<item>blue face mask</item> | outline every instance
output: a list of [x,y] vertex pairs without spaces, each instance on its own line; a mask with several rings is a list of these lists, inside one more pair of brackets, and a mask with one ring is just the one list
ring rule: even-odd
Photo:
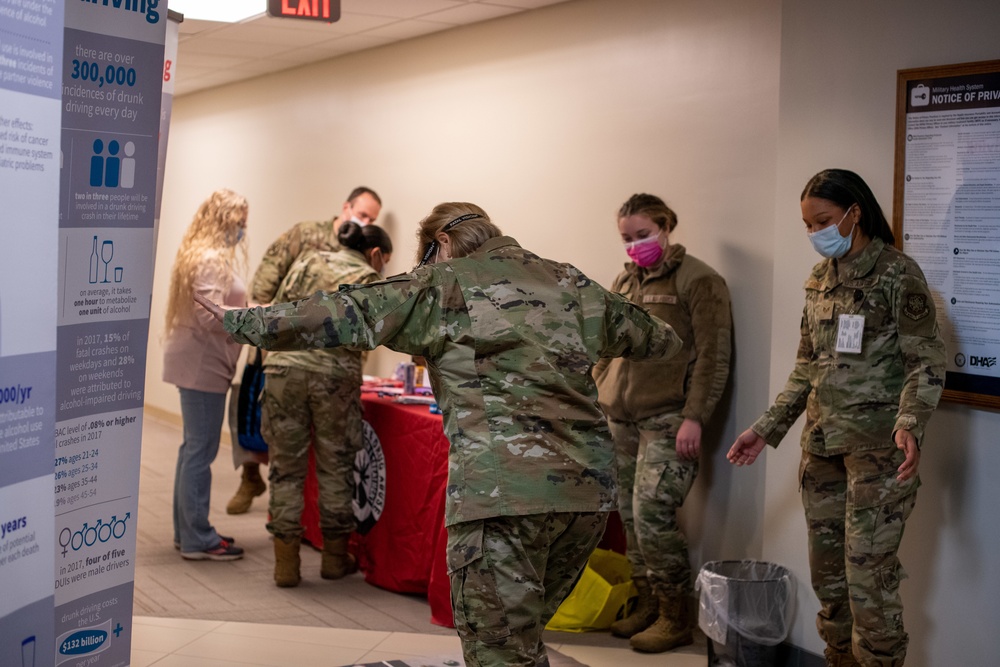
[[848,208],[841,220],[835,224],[813,233],[808,234],[809,239],[816,251],[822,256],[828,258],[841,258],[848,252],[851,246],[853,237],[853,231],[856,224],[852,226],[850,233],[845,237],[840,235],[839,226],[853,207]]
[[243,239],[245,234],[245,230],[240,227],[235,235],[229,234],[229,238],[230,244],[234,246],[239,244]]

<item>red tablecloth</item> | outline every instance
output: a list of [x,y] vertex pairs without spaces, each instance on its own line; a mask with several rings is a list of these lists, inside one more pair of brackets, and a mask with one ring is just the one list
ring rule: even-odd
[[[397,592],[426,594],[431,610],[431,622],[453,628],[449,581],[445,554],[447,534],[444,524],[444,504],[447,479],[449,443],[442,430],[442,416],[431,414],[426,405],[405,405],[371,394],[362,394],[364,417],[374,432],[382,453],[368,458],[362,472],[366,512],[380,513],[377,520],[365,519],[351,538],[350,550],[356,557],[368,583]],[[305,539],[318,548],[322,548],[323,540],[319,525],[317,484],[312,452],[305,487],[305,505],[302,517]],[[612,513],[601,547],[625,553],[625,539],[617,513]]]
[[[431,414],[427,405],[404,405],[373,394],[363,394],[364,417],[373,430],[382,453],[368,458],[362,485],[366,498],[367,511],[378,514],[377,522],[365,521],[351,538],[351,551],[356,557],[368,583],[397,592],[426,594],[431,607],[432,622],[451,627],[450,585],[447,577],[445,556],[446,536],[443,519],[449,443],[442,430],[442,416]],[[305,539],[318,548],[322,548],[318,511],[318,490],[311,453],[310,466],[305,485],[305,506],[302,518]]]

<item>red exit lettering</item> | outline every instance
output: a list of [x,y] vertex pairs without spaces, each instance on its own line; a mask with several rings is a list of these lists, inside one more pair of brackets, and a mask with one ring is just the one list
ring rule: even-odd
[[284,16],[293,16],[324,19],[328,19],[331,17],[330,6],[330,0],[282,0],[281,5],[281,14]]
[[268,7],[267,12],[269,16],[290,19],[300,19],[322,21],[330,23],[338,21],[340,17],[340,0],[268,0]]

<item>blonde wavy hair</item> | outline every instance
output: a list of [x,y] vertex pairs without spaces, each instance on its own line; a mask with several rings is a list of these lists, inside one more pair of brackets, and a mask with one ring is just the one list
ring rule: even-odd
[[217,267],[219,275],[224,276],[223,293],[231,288],[234,272],[244,277],[248,263],[246,238],[234,243],[246,221],[248,213],[248,202],[243,196],[228,189],[219,189],[211,194],[199,207],[181,242],[172,269],[165,323],[165,334],[169,334],[178,323],[189,318],[195,305],[193,299],[193,286],[200,265],[206,264]]
[[417,251],[416,260],[418,264],[428,261],[433,261],[438,244],[436,237],[449,223],[466,216],[471,216],[445,231],[450,240],[451,256],[455,258],[465,256],[475,251],[489,239],[503,235],[501,230],[492,223],[487,213],[477,205],[465,202],[446,202],[437,205],[419,224],[417,235]]

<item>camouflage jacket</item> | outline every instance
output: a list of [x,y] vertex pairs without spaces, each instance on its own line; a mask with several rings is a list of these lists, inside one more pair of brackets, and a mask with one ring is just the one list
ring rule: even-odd
[[670,359],[637,363],[627,359],[602,360],[595,370],[602,406],[609,417],[618,420],[638,420],[665,413],[679,413],[704,425],[708,422],[723,392],[729,375],[732,346],[732,322],[729,292],[724,279],[704,262],[688,254],[682,245],[671,245],[667,259],[657,268],[645,269],[630,261],[614,283],[613,291],[624,295],[673,327],[684,343],[681,352]]
[[337,217],[330,220],[301,222],[285,232],[269,246],[252,280],[250,295],[251,302],[265,304],[273,302],[278,289],[296,258],[305,251],[312,249],[328,251],[335,251],[339,249],[335,231]]
[[[299,256],[291,266],[274,296],[274,301],[280,303],[304,299],[321,290],[331,291],[336,290],[342,285],[365,284],[381,280],[381,275],[370,266],[361,252],[345,248],[335,251],[307,250]],[[274,352],[265,356],[264,367],[284,366],[297,368],[355,382],[360,386],[362,379],[362,352],[346,347],[329,347],[318,345],[313,349]]]
[[521,248],[512,238],[498,236],[467,257],[419,268],[410,273],[366,286],[341,288],[338,293],[319,293],[302,302],[226,312],[225,327],[235,339],[270,349],[290,349],[317,345],[349,345],[369,349],[382,345],[426,360],[450,445],[446,524],[499,516],[554,512],[612,511],[617,505],[614,448],[590,372],[601,356],[662,357],[676,353],[682,344],[672,329],[629,301],[600,287],[572,266],[543,259]]
[[[826,260],[816,265],[805,285],[806,301],[801,326],[801,336],[795,367],[773,406],[751,428],[775,447],[804,409],[807,414],[801,444],[806,451],[822,456],[890,447],[895,430],[908,429],[920,443],[927,422],[942,394],[945,368],[945,348],[937,327],[935,303],[917,262],[879,239],[873,239],[858,256],[846,261]],[[838,352],[838,330],[847,325],[852,314],[862,316],[860,353]]]

